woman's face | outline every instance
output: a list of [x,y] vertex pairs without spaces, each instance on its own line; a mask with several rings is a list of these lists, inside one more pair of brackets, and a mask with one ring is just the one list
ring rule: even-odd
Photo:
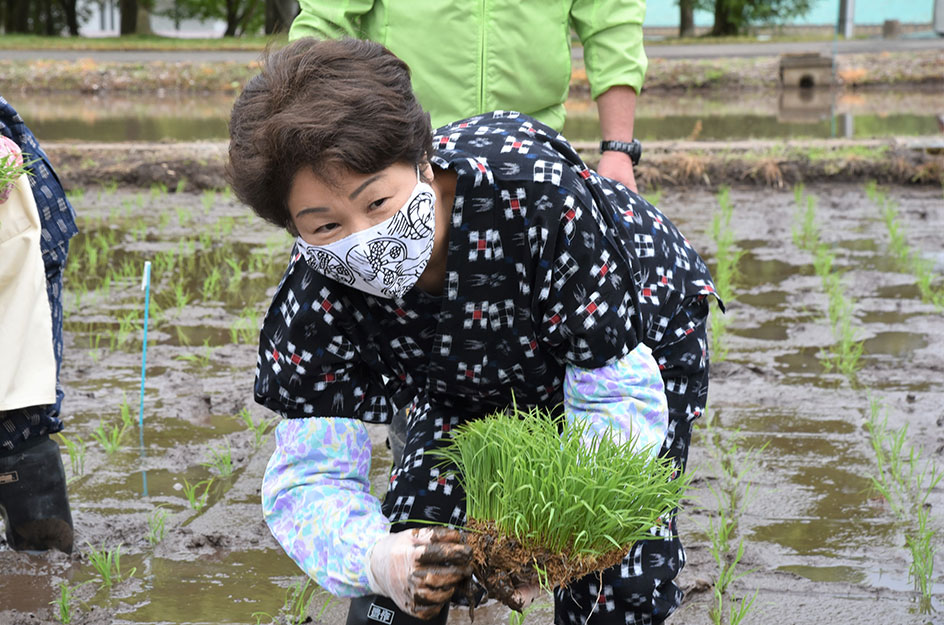
[[[403,163],[396,163],[372,175],[341,171],[336,177],[335,184],[328,184],[307,168],[300,170],[293,180],[288,197],[288,207],[294,227],[303,240],[313,245],[323,246],[370,227],[387,219],[405,205],[418,180],[415,165]],[[425,178],[431,178],[430,166],[426,163],[420,171]]]

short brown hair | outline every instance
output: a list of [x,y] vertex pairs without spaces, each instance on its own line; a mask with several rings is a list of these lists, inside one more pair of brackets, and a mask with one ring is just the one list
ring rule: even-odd
[[294,232],[287,204],[290,187],[298,170],[307,167],[328,183],[339,170],[369,175],[398,162],[421,163],[431,148],[432,138],[429,115],[419,105],[412,90],[408,66],[380,44],[355,39],[321,40],[305,37],[265,56],[262,72],[248,81],[234,105],[229,123],[230,139],[227,176],[237,196],[263,219]]

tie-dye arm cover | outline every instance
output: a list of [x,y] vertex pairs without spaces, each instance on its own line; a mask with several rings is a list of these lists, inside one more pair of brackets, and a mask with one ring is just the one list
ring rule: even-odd
[[581,419],[588,421],[587,436],[599,435],[610,429],[618,434],[622,441],[635,439],[634,449],[640,450],[648,447],[653,458],[658,455],[667,432],[668,412],[663,380],[658,367],[647,345],[640,343],[634,350],[619,360],[602,368],[584,369],[570,365],[566,369],[564,388],[564,405],[566,418],[570,421]]
[[338,597],[362,596],[371,593],[367,576],[369,549],[388,532],[389,523],[381,511],[380,501],[370,493],[369,472],[371,456],[371,443],[364,423],[357,419],[326,417],[284,419],[276,428],[276,449],[269,462],[263,479],[262,502],[264,517],[274,537],[301,569],[329,592]]

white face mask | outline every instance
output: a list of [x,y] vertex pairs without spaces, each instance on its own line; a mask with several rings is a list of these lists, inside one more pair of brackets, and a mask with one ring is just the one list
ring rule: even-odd
[[435,227],[435,192],[429,184],[421,181],[417,170],[417,183],[405,205],[387,220],[323,246],[313,245],[298,237],[296,242],[311,268],[328,278],[376,296],[387,298],[400,297],[414,286],[430,260],[433,246]]

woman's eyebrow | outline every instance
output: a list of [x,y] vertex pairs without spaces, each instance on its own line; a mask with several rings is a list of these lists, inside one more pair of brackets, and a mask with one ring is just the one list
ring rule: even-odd
[[369,178],[360,185],[349,195],[349,199],[353,200],[368,186],[385,175],[381,173],[373,176]]
[[328,212],[329,210],[327,207],[320,206],[316,207],[310,207],[303,209],[296,214],[295,217],[297,219],[304,215],[308,213],[315,212]]

